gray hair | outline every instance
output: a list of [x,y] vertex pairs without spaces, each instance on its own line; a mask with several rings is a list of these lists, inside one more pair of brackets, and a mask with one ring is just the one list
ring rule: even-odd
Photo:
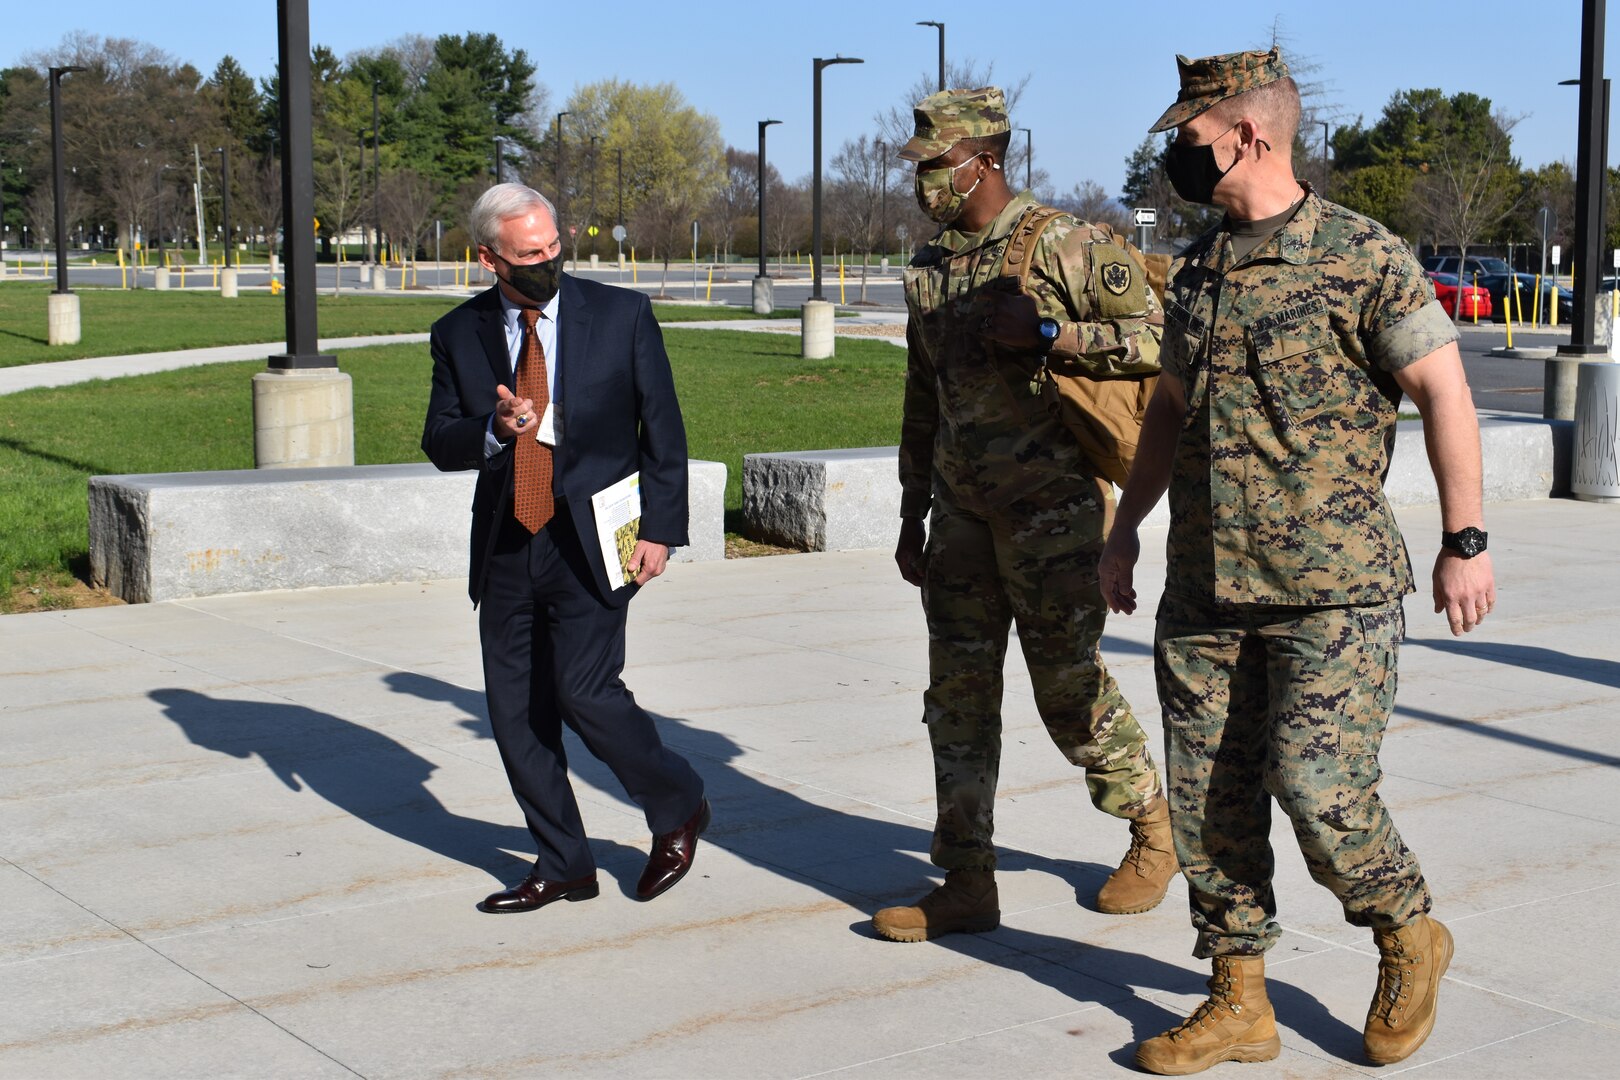
[[531,212],[537,207],[542,207],[550,216],[554,225],[559,223],[554,205],[542,194],[524,185],[515,183],[500,183],[491,187],[479,197],[469,212],[468,230],[473,243],[499,252],[498,233],[502,222]]

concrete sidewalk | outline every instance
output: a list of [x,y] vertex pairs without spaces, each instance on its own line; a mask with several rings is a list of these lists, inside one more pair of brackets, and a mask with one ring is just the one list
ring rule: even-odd
[[[263,594],[0,618],[0,1077],[424,1076],[751,1077],[1093,1076],[1130,1073],[1134,1042],[1171,1026],[1202,997],[1207,967],[1193,960],[1183,885],[1145,916],[1103,917],[1091,897],[1127,843],[1123,824],[1099,815],[1038,724],[1017,650],[1009,668],[999,825],[1003,927],[914,946],[874,940],[869,915],[926,887],[932,772],[919,708],[927,661],[920,608],[882,551],[676,565],[634,605],[627,681],[707,780],[716,815],[691,878],[651,905],[629,898],[648,844],[643,822],[599,764],[576,746],[577,789],[604,878],[601,898],[509,919],[478,914],[474,902],[524,873],[532,851],[487,732],[474,623],[461,580]],[[1479,633],[1454,641],[1420,595],[1411,599],[1398,712],[1384,749],[1384,792],[1458,942],[1434,1036],[1411,1061],[1379,1071],[1437,1077],[1612,1076],[1620,1015],[1614,975],[1620,959],[1620,626],[1615,507],[1541,500],[1489,507],[1501,604]],[[1344,925],[1331,895],[1312,883],[1278,814],[1278,891],[1286,932],[1268,968],[1286,1049],[1274,1064],[1217,1067],[1211,1076],[1318,1078],[1361,1075],[1360,1032],[1377,967],[1368,933]],[[1146,536],[1144,614],[1110,621],[1104,652],[1157,743],[1150,650],[1163,532]],[[1433,507],[1399,512],[1424,579],[1439,527]]]

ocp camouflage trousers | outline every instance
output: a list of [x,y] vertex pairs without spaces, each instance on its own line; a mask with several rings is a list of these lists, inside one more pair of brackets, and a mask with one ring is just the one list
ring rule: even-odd
[[924,697],[924,719],[930,731],[936,775],[937,815],[932,861],[945,869],[994,870],[993,811],[1001,748],[1003,676],[1009,626],[1016,622],[1039,713],[1054,744],[1072,764],[1083,767],[1092,804],[1115,817],[1135,818],[1162,790],[1142,729],[1105,667],[1098,648],[1106,614],[1095,572],[1102,544],[1105,501],[1091,480],[1058,481],[986,517],[968,513],[937,490],[931,514],[922,597],[930,635],[930,685]]
[[1402,841],[1377,791],[1382,777],[1377,755],[1395,699],[1398,645],[1405,632],[1400,601],[1373,606],[1307,607],[1208,604],[1165,593],[1158,610],[1155,665],[1165,731],[1167,782],[1177,854],[1188,885],[1191,914],[1198,936],[1194,956],[1264,953],[1279,937],[1272,883],[1274,858],[1269,838],[1272,799],[1286,812],[1313,879],[1335,893],[1350,924],[1375,928],[1398,927],[1429,911],[1431,899],[1417,860]]

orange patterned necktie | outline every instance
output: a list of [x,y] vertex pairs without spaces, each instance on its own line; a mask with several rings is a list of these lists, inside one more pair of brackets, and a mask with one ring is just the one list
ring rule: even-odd
[[[514,516],[531,534],[536,533],[550,521],[554,514],[552,448],[537,441],[532,431],[519,431],[514,450]],[[545,357],[535,328],[541,313],[538,309],[523,308],[520,313],[525,323],[526,339],[517,374],[517,397],[532,399],[534,415],[542,418],[549,403]]]

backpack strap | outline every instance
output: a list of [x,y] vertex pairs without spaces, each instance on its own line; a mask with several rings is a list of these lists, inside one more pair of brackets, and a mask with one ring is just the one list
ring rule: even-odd
[[1037,205],[1024,213],[1011,233],[1005,250],[1003,264],[1005,273],[1016,278],[1021,292],[1023,290],[1031,269],[1031,255],[1039,238],[1049,224],[1066,212],[1053,207]]

